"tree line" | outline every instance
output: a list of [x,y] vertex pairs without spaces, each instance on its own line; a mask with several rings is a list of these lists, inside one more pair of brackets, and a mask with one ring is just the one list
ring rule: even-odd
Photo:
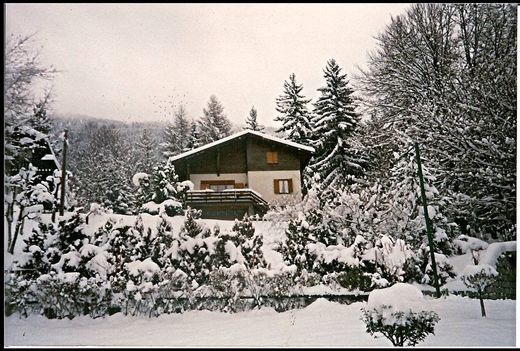
[[[297,82],[294,73],[283,84],[283,92],[275,101],[278,114],[274,119],[282,124],[276,132],[293,141],[314,147],[316,151],[304,173],[304,188],[319,191],[323,200],[330,204],[335,204],[344,192],[367,198],[360,211],[372,214],[372,218],[363,218],[364,231],[389,231],[394,237],[421,236],[421,212],[413,159],[407,152],[412,141],[420,144],[427,176],[427,194],[435,217],[442,216],[437,235],[441,237],[462,234],[493,240],[516,238],[516,19],[513,6],[506,4],[418,4],[411,6],[404,14],[394,17],[377,38],[378,47],[370,55],[367,67],[349,80],[336,60],[330,58],[323,71],[324,85],[318,89],[320,96],[313,102],[302,94],[303,84]],[[178,106],[164,132],[157,133],[144,129],[136,142],[123,135],[121,127],[88,125],[82,131],[84,138],[71,136],[71,196],[81,205],[97,202],[118,213],[132,213],[132,198],[136,190],[130,179],[137,172],[152,173],[152,168],[169,157],[230,135],[233,128],[216,96],[211,96],[199,120],[189,119],[184,105]],[[31,93],[36,80],[51,81],[57,72],[53,67],[43,67],[39,62],[38,53],[30,47],[32,38],[11,37],[7,43],[5,89],[5,161],[8,184],[6,196],[8,203],[21,203],[9,189],[14,189],[21,170],[27,175],[28,150],[41,147],[39,142],[53,132],[48,111],[53,99],[49,89],[39,98]],[[261,131],[256,108],[251,107],[246,128]],[[59,146],[60,138],[55,138],[54,146]]]

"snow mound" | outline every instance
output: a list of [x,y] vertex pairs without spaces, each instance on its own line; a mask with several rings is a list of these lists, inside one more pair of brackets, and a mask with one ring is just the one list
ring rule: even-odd
[[337,304],[337,303],[327,300],[326,298],[320,297],[315,301],[305,308],[306,311],[322,311],[327,310],[331,308],[331,305]]
[[141,180],[149,177],[149,175],[145,173],[139,172],[135,174],[132,179],[133,184],[137,187],[141,186],[140,185]]
[[189,190],[194,190],[195,186],[194,188],[194,183],[188,180],[184,181],[183,181],[179,183],[181,186],[185,187]]
[[459,248],[460,252],[463,254],[471,251],[472,250],[483,250],[487,248],[489,244],[482,240],[477,238],[471,237],[464,235],[459,235],[453,242],[454,245]]
[[482,265],[488,265],[492,267],[496,268],[496,264],[499,257],[501,255],[505,252],[516,251],[516,241],[510,241],[506,242],[499,242],[490,244],[485,252],[482,256],[479,263]]
[[368,307],[378,309],[384,306],[390,306],[390,312],[418,312],[426,310],[427,305],[421,290],[415,286],[403,283],[397,283],[387,288],[373,290],[369,295],[368,300]]

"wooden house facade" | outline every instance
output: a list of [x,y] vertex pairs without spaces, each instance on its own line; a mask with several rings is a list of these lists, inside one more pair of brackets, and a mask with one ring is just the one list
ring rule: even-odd
[[246,212],[250,215],[264,213],[270,204],[282,203],[292,199],[301,199],[302,193],[302,172],[309,160],[314,148],[254,131],[246,130],[171,158],[180,180],[190,180],[194,185],[194,189],[188,193],[188,203],[191,207],[201,209],[204,218],[217,218],[228,219],[241,218]]

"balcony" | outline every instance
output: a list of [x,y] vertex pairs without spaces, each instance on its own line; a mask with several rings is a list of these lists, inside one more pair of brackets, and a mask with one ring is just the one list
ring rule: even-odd
[[202,218],[227,219],[241,219],[244,214],[253,215],[257,214],[261,215],[265,213],[269,205],[258,193],[251,189],[227,189],[223,191],[201,190],[192,190],[187,193],[187,203],[190,207],[202,210]]

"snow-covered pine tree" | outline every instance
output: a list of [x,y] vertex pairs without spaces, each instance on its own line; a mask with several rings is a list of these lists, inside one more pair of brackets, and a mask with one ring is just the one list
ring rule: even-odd
[[357,177],[363,174],[364,161],[359,151],[353,146],[352,139],[360,120],[360,115],[355,111],[356,105],[353,95],[353,90],[350,86],[345,74],[341,74],[341,69],[333,58],[327,62],[324,74],[327,86],[317,89],[322,93],[314,105],[314,115],[312,123],[313,127],[311,144],[316,150],[308,165],[311,174],[315,173],[320,174],[321,181],[325,187],[331,186],[337,188],[353,183]]
[[47,111],[50,98],[49,92],[43,99],[37,102],[33,108],[33,117],[29,121],[30,126],[36,130],[46,135],[50,134],[52,126],[51,123],[50,118]]
[[81,214],[82,208],[78,208],[71,212],[67,212],[62,216],[58,217],[58,232],[59,236],[58,245],[59,250],[63,253],[69,252],[71,250],[78,251],[83,246],[85,239],[88,243],[89,238],[84,229],[85,222]]
[[174,216],[183,213],[183,208],[185,204],[186,194],[188,187],[178,182],[178,176],[175,172],[175,168],[170,158],[152,169],[152,174],[140,173],[135,174],[133,178],[134,185],[138,187],[136,194],[135,206],[138,212],[145,212],[153,214],[157,214],[158,208],[156,205],[162,204],[167,215]]
[[51,265],[59,261],[59,252],[56,248],[56,240],[58,237],[58,233],[55,223],[40,221],[37,228],[34,227],[29,237],[24,240],[25,245],[22,251],[23,253],[20,259],[14,262],[16,269],[20,269],[19,275],[30,280],[38,278],[40,275],[49,273],[51,269]]
[[167,252],[171,248],[174,239],[173,234],[173,229],[171,225],[165,217],[161,217],[160,221],[157,226],[157,231],[155,237],[153,241],[153,246],[152,251],[150,256],[154,262],[158,264],[160,268],[168,267],[170,262]]
[[86,145],[81,157],[77,159],[74,165],[78,199],[80,205],[85,206],[93,202],[102,204],[105,208],[110,209],[117,213],[127,214],[132,212],[131,206],[133,199],[131,188],[131,179],[135,165],[129,158],[131,154],[130,145],[125,143],[122,137],[120,128],[113,124],[93,127],[93,135]]
[[242,264],[242,259],[240,248],[243,240],[236,231],[226,231],[222,232],[217,224],[213,230],[212,236],[216,238],[214,250],[211,256],[211,268],[214,272],[222,268],[229,268],[239,260]]
[[257,120],[257,110],[252,105],[249,115],[246,119],[246,125],[247,126],[242,129],[249,130],[250,130],[262,132],[265,128],[264,126],[259,124]]
[[186,146],[186,150],[188,151],[199,147],[203,145],[200,134],[199,130],[199,126],[197,122],[192,120],[190,123],[190,132],[188,138],[188,140]]
[[246,213],[241,221],[235,220],[232,230],[237,233],[237,235],[240,241],[240,248],[248,268],[251,269],[265,267],[266,265],[262,250],[263,240],[262,236],[255,232],[255,228]]
[[296,266],[298,275],[305,271],[306,272],[311,272],[313,271],[315,256],[310,253],[306,245],[309,243],[309,238],[312,234],[309,229],[309,225],[302,215],[300,218],[289,220],[288,227],[285,232],[286,239],[277,245],[277,251],[281,253],[285,264],[289,266],[294,265]]
[[334,210],[336,206],[335,200],[337,195],[332,189],[324,189],[323,185],[319,182],[319,176],[316,175],[310,188],[303,200],[303,209],[302,213],[311,233],[310,240],[315,243],[321,243],[327,246],[339,244],[342,236],[339,230],[339,222]]
[[203,239],[207,238],[210,234],[209,230],[205,229],[195,221],[192,209],[186,210],[186,218],[182,227],[179,233],[179,238],[177,255],[174,258],[174,267],[176,267],[186,274],[192,287],[196,287],[205,284],[209,277],[211,265],[210,254],[208,244]]
[[174,115],[173,121],[169,122],[164,133],[164,140],[161,144],[163,151],[163,155],[167,158],[181,153],[187,150],[190,132],[190,124],[185,107],[181,103]]
[[139,172],[150,173],[153,167],[157,162],[154,151],[156,147],[156,141],[151,138],[149,131],[145,128],[139,140],[136,144],[137,164],[137,168]]
[[311,123],[311,115],[306,105],[312,100],[310,99],[306,99],[301,93],[304,84],[297,85],[295,75],[294,73],[289,76],[289,82],[284,81],[284,93],[276,99],[276,110],[281,114],[274,119],[283,123],[282,126],[276,132],[282,132],[286,135],[287,139],[301,144],[308,145],[309,141],[308,139],[312,130]]
[[231,134],[231,123],[224,113],[224,109],[222,105],[218,100],[215,95],[212,94],[206,108],[203,109],[203,115],[199,122],[199,127],[201,139],[200,140],[205,144],[221,139]]
[[179,180],[172,161],[168,160],[167,161],[154,168],[152,173],[151,182],[153,188],[153,192],[152,201],[159,204],[166,200],[171,198],[175,200],[177,192],[175,184]]

